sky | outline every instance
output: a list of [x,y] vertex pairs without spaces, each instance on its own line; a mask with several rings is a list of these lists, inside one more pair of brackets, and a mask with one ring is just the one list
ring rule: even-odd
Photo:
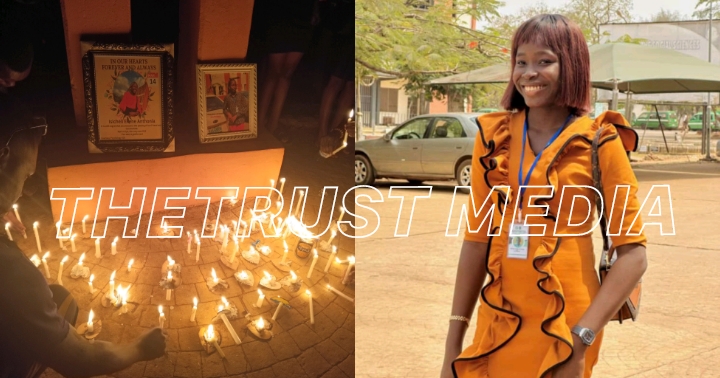
[[[672,11],[679,11],[680,13],[689,17],[694,11],[696,0],[633,0],[633,10],[632,8],[633,21],[641,20],[645,20],[655,14],[661,9]],[[515,13],[524,7],[542,2],[551,7],[557,7],[565,5],[570,0],[546,0],[542,1],[534,0],[505,0],[506,5],[500,8],[499,13],[505,15]]]

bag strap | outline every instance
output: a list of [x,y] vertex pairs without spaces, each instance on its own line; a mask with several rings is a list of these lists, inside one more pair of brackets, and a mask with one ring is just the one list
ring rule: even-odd
[[606,252],[608,251],[610,243],[607,233],[607,221],[603,210],[604,194],[601,178],[601,173],[599,165],[599,156],[598,152],[599,148],[599,141],[603,128],[601,127],[596,133],[593,139],[591,148],[592,154],[592,163],[593,185],[600,195],[596,195],[596,201],[595,201],[601,229],[603,241],[603,251],[607,260],[606,263],[609,263],[609,257]]

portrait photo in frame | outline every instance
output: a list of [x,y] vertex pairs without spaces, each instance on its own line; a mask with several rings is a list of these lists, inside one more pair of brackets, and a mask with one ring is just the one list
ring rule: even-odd
[[88,148],[91,153],[125,152],[174,152],[175,147],[173,123],[174,46],[170,44],[128,44],[93,42],[81,42],[85,103],[88,128]]
[[257,69],[255,64],[197,64],[198,90],[198,114],[199,138],[201,143],[210,143],[257,138]]

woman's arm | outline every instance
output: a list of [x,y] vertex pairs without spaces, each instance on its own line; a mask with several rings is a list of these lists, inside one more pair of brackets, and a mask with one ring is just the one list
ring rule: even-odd
[[[473,310],[478,301],[479,294],[486,277],[486,260],[488,244],[465,240],[462,245],[458,266],[454,291],[451,315],[457,315],[471,318]],[[462,350],[462,343],[468,327],[467,323],[460,321],[450,321],[446,342],[443,375],[450,371],[450,365]]]

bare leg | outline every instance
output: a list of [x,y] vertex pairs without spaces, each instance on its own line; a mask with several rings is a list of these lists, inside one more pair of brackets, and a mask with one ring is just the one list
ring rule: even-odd
[[333,79],[339,80],[343,84],[342,91],[338,97],[337,104],[335,107],[336,110],[330,124],[330,128],[336,128],[341,125],[344,126],[345,122],[348,118],[350,110],[353,109],[355,96],[354,85],[354,81],[343,81],[340,79],[333,77]]
[[272,101],[275,90],[274,90],[279,78],[283,63],[284,58],[284,54],[270,54],[266,59],[269,66],[264,69],[265,73],[264,74],[265,78],[260,95],[258,118],[259,125],[267,128],[271,131],[273,130],[267,122],[267,113]]
[[331,76],[329,81],[325,88],[322,96],[319,117],[319,131],[318,140],[319,140],[327,135],[329,131],[329,124],[334,103],[342,89],[343,81],[335,76]]
[[[303,55],[303,52],[292,52],[290,53],[284,54],[284,60],[282,66],[281,71],[278,75],[274,90],[273,102],[270,111],[268,123],[271,130],[275,130],[281,113],[288,90],[290,85],[290,81],[297,66]],[[275,73],[271,73],[271,75],[275,75]]]

